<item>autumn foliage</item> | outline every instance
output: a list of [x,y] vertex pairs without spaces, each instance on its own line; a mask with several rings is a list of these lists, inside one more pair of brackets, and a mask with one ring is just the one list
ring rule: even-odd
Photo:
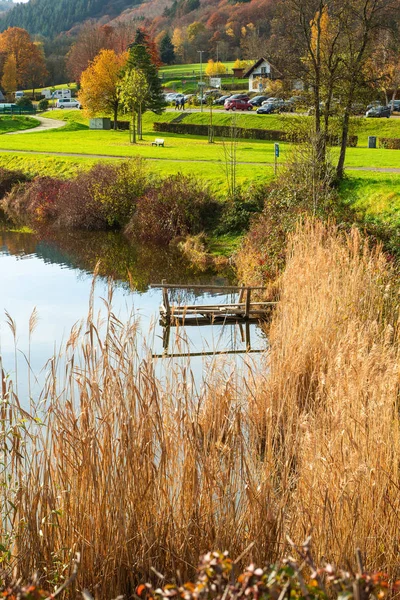
[[[5,58],[5,63],[3,77],[6,75],[6,81],[9,82],[13,79],[10,74],[14,69],[11,65],[15,59],[16,83],[16,87],[34,87],[43,83],[47,75],[43,51],[40,46],[32,41],[30,35],[26,30],[16,27],[10,27],[0,35],[0,52]],[[10,92],[15,90],[6,90]]]

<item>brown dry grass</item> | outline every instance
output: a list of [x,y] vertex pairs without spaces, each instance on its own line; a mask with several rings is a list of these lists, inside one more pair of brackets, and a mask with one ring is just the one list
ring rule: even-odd
[[[104,599],[131,592],[135,582],[152,576],[151,566],[170,576],[190,577],[202,551],[218,547],[238,556],[253,540],[252,558],[261,564],[285,553],[285,533],[299,541],[312,529],[314,554],[342,563],[360,546],[367,556],[367,567],[397,570],[400,503],[399,366],[399,287],[382,254],[363,245],[356,230],[346,238],[329,226],[309,222],[292,238],[286,269],[280,281],[281,301],[271,325],[269,362],[242,377],[215,364],[201,392],[194,392],[189,370],[171,367],[167,382],[158,381],[153,361],[138,357],[136,323],[121,324],[110,311],[104,333],[90,314],[85,331],[74,330],[62,354],[50,363],[48,381],[42,397],[48,408],[46,422],[26,446],[8,447],[15,460],[7,466],[7,492],[15,506],[2,530],[17,534],[14,545],[16,572],[27,577],[36,568],[54,583],[74,551],[82,551],[82,565],[77,583]],[[25,437],[26,425],[18,434]]]

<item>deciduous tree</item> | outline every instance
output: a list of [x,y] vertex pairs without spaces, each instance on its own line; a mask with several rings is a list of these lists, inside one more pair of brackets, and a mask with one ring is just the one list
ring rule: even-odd
[[226,68],[224,64],[223,66],[223,63],[219,61],[215,62],[211,59],[210,59],[205,69],[205,73],[207,76],[212,77],[225,74],[226,72]]
[[14,54],[10,53],[6,59],[4,66],[3,75],[1,81],[1,85],[4,90],[8,95],[16,91],[17,87],[17,75],[16,60]]
[[145,73],[138,69],[133,69],[126,71],[119,85],[120,96],[123,107],[131,114],[132,122],[131,132],[132,132],[131,142],[136,144],[136,114],[137,119],[139,139],[142,139],[142,119],[143,109],[149,98],[150,92],[150,88]]
[[[0,52],[4,53],[6,56],[13,55],[15,59],[17,78],[17,87],[27,85],[33,77],[37,78],[37,73],[40,72],[45,76],[47,73],[45,65],[45,61],[43,53],[39,49],[32,41],[29,34],[26,30],[16,27],[10,27],[0,35]],[[33,70],[36,74],[34,77]]]
[[89,114],[93,115],[99,112],[107,114],[111,112],[113,115],[115,129],[117,127],[118,111],[120,103],[120,89],[119,84],[121,75],[126,64],[128,56],[127,52],[118,55],[112,50],[102,50],[95,58],[88,68],[81,74],[81,89],[79,93],[79,99],[83,106]]

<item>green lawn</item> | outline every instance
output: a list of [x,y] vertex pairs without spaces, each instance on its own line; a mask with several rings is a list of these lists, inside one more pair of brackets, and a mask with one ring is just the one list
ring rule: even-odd
[[25,116],[17,116],[5,115],[0,117],[0,134],[4,134],[9,133],[14,131],[18,131],[32,128],[37,127],[41,123],[36,119],[31,117]]
[[357,172],[349,170],[346,177],[341,186],[341,192],[342,196],[363,214],[376,219],[400,226],[400,174],[361,172]]
[[[144,119],[144,141],[136,145],[130,144],[128,132],[100,131],[90,131],[84,114],[80,111],[55,110],[45,114],[49,117],[66,120],[68,124],[63,129],[12,136],[2,136],[0,148],[10,150],[10,154],[0,153],[0,166],[21,169],[30,174],[38,173],[71,178],[78,169],[87,169],[99,159],[84,157],[88,154],[109,156],[111,161],[115,157],[129,157],[140,156],[149,159],[149,169],[155,173],[164,174],[183,173],[203,177],[217,192],[224,193],[226,186],[224,142],[218,139],[215,144],[208,144],[207,138],[199,136],[180,136],[169,134],[156,134],[153,130],[154,121],[170,121],[178,115],[172,111],[159,116],[148,113]],[[385,220],[398,221],[400,213],[400,174],[352,171],[352,167],[400,167],[400,150],[370,149],[364,146],[348,149],[346,166],[348,177],[342,185],[342,194],[369,216],[377,216]],[[254,140],[241,140],[238,145],[237,180],[242,184],[251,181],[267,181],[273,178],[274,143]],[[365,140],[373,130],[378,135],[399,136],[400,120],[359,120],[359,126]],[[280,115],[259,118],[268,128],[277,129],[287,126],[288,117]],[[79,153],[83,156],[71,157],[17,154],[21,150],[28,151]],[[238,114],[235,118],[239,126],[252,127],[254,121],[259,119],[258,115]],[[207,123],[208,114],[194,113],[187,116],[187,122]],[[287,143],[281,143],[280,164],[288,159],[292,146]],[[228,114],[214,114],[214,122],[228,125],[232,117]],[[166,141],[164,148],[152,147],[150,141],[161,135]],[[333,159],[337,157],[338,149],[334,147],[331,151]]]
[[[171,65],[162,67],[158,70],[161,78],[175,78],[179,79],[187,76],[200,76],[200,62],[198,63],[187,64],[181,65]],[[234,61],[225,62],[223,61],[224,66],[226,67],[227,73],[232,73]],[[207,65],[207,61],[202,63],[202,71],[204,76],[205,68]]]

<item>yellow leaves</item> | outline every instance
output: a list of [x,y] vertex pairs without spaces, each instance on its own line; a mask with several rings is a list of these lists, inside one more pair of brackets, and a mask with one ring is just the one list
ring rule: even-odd
[[95,58],[86,70],[82,73],[81,82],[81,90],[79,94],[79,100],[89,116],[101,112],[106,112],[113,111],[118,104],[119,100],[119,91],[118,86],[120,79],[121,72],[126,63],[128,55],[127,52],[121,54],[117,54],[112,50],[102,50]]
[[226,73],[226,68],[224,64],[219,61],[215,62],[211,59],[210,59],[205,69],[205,74],[210,77],[221,75]]

